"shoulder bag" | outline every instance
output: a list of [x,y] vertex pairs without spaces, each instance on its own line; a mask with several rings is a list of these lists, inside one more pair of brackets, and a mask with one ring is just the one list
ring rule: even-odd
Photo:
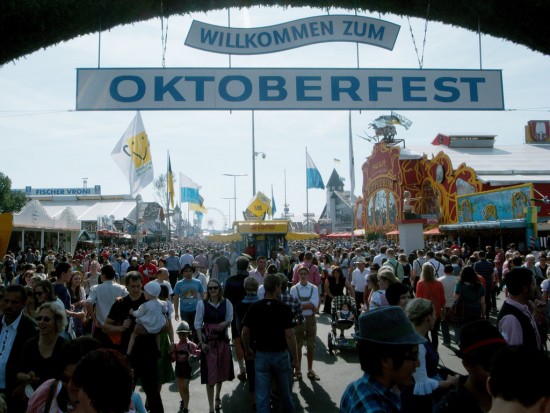
[[447,316],[446,320],[450,325],[455,326],[461,326],[464,322],[464,314],[465,310],[464,301],[460,293],[457,298],[447,312]]

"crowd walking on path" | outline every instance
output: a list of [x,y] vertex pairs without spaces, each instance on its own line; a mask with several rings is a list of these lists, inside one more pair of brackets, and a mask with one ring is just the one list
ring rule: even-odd
[[[509,409],[507,396],[515,393],[504,384],[501,353],[508,355],[512,364],[526,354],[541,365],[548,363],[547,350],[549,319],[550,274],[545,251],[518,252],[513,243],[506,248],[488,246],[477,250],[454,243],[428,244],[424,250],[405,251],[390,242],[345,242],[320,240],[289,244],[257,256],[251,249],[241,255],[227,245],[200,242],[182,246],[146,246],[142,251],[124,245],[77,251],[74,255],[53,251],[8,253],[2,261],[3,284],[0,288],[0,413],[3,405],[11,412],[116,412],[163,413],[162,385],[175,383],[180,399],[179,413],[187,413],[199,406],[210,413],[227,410],[231,398],[222,384],[236,379],[247,384],[250,412],[292,412],[300,410],[293,393],[300,390],[296,382],[327,383],[314,356],[319,339],[318,322],[329,323],[341,334],[333,337],[335,346],[350,344],[344,330],[352,328],[352,347],[357,351],[362,373],[349,371],[359,379],[351,381],[338,403],[340,412],[380,411],[415,412],[496,411],[496,406]],[[527,411],[534,406],[550,406],[550,389],[530,388],[531,399],[516,399],[516,411]],[[468,375],[460,376],[441,367],[439,351],[440,344],[455,351]],[[191,394],[190,383],[199,374],[204,394]],[[107,387],[116,380],[116,391]],[[146,395],[143,401],[136,386]]]

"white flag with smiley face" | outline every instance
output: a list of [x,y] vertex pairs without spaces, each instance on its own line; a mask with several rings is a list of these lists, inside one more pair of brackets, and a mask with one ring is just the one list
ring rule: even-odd
[[113,158],[129,181],[131,195],[134,196],[153,181],[154,175],[150,145],[139,111],[113,150],[111,154]]

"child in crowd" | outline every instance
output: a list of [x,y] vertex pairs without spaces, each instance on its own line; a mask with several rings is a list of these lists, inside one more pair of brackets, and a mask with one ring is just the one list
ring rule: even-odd
[[[167,303],[158,299],[161,289],[160,283],[155,282],[150,282],[145,285],[144,290],[144,294],[147,301],[141,305],[137,310],[130,310],[129,313],[136,318],[136,323],[142,325],[149,334],[156,334],[157,348],[160,352],[160,335],[157,334],[166,324],[168,311]],[[131,335],[126,354],[131,355],[137,335],[134,330]]]
[[341,321],[343,319],[353,321],[354,319],[354,315],[352,312],[348,303],[343,303],[340,311],[338,311],[338,317]]
[[176,362],[175,374],[177,378],[179,392],[181,399],[179,413],[188,413],[188,408],[190,396],[189,391],[189,386],[192,373],[192,369],[190,361],[190,357],[200,355],[200,351],[195,343],[189,340],[190,329],[188,323],[184,321],[182,321],[176,330],[179,340],[174,352],[172,354],[172,360]]

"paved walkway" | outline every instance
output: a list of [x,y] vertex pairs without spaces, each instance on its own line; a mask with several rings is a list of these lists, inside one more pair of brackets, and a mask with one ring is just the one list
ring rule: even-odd
[[[328,315],[322,313],[318,318],[318,329],[316,346],[314,358],[314,368],[321,378],[320,382],[312,381],[306,378],[305,373],[303,380],[294,384],[293,391],[297,413],[307,412],[324,413],[330,413],[337,412],[341,396],[349,383],[362,375],[356,349],[337,351],[331,356],[328,351],[327,339],[330,329],[330,320]],[[231,382],[224,382],[222,389],[222,413],[245,413],[251,411],[246,382],[241,382],[237,378]],[[208,408],[205,386],[200,384],[200,377],[198,369],[198,362],[196,362],[194,375],[190,387],[191,399],[189,408],[191,413],[198,412],[208,413]],[[162,389],[162,395],[165,411],[174,413],[178,412],[180,399],[176,384],[165,384]],[[442,362],[445,366],[458,373],[466,374],[461,362],[451,349],[440,344],[439,351]],[[305,353],[302,360],[302,372],[307,372]],[[500,294],[497,304],[499,308],[504,298],[504,293]],[[495,313],[491,317],[491,322],[496,322]],[[347,330],[346,334],[349,338],[352,330]],[[238,366],[235,360],[236,371]]]

